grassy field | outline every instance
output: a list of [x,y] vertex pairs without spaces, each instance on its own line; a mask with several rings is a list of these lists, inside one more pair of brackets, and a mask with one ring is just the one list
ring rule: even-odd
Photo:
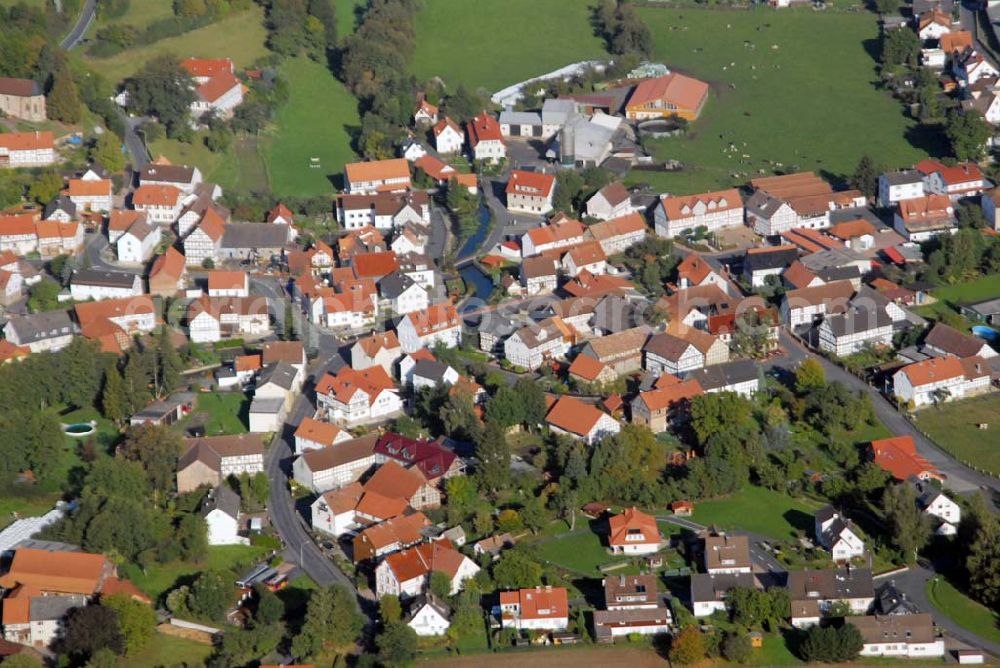
[[[357,156],[351,148],[351,133],[360,127],[356,100],[324,65],[302,58],[287,60],[281,68],[289,86],[289,98],[276,115],[276,134],[265,151],[271,189],[277,195],[310,196],[331,192],[332,188],[329,176],[341,174],[345,163],[356,160]],[[320,168],[313,168],[310,164],[311,158],[319,158]]]
[[956,306],[961,303],[974,302],[1000,297],[1000,275],[992,275],[975,280],[954,285],[941,287],[932,291],[932,295],[938,300],[936,303],[918,308],[917,312],[926,317],[938,317],[948,311],[958,313]]
[[741,529],[779,539],[788,539],[794,536],[796,529],[809,531],[813,525],[813,515],[819,505],[809,501],[794,498],[781,493],[754,486],[747,486],[743,491],[725,498],[697,503],[691,520],[700,524],[717,526],[722,529]]
[[216,393],[199,393],[197,397],[197,405],[193,414],[202,413],[208,413],[208,418],[204,423],[206,435],[246,433],[248,429],[247,417],[250,401],[245,394],[238,392],[220,392]]
[[504,2],[476,2],[474,11],[466,0],[425,0],[416,20],[417,49],[410,70],[422,81],[439,75],[450,88],[462,84],[475,89],[483,86],[492,92],[525,79],[542,74],[581,60],[607,57],[601,40],[594,35],[589,20],[591,3],[578,0],[508,0]]
[[598,567],[609,563],[628,560],[626,558],[609,554],[601,536],[586,526],[580,527],[584,518],[579,518],[576,531],[562,535],[540,544],[539,551],[542,558],[566,569],[592,577],[599,576]]
[[173,588],[181,580],[189,578],[204,570],[215,570],[235,572],[247,567],[266,553],[266,548],[239,545],[209,546],[208,556],[204,564],[198,565],[188,562],[179,561],[166,564],[156,564],[148,568],[145,572],[132,565],[127,565],[124,573],[137,587],[155,600]]
[[[675,69],[710,82],[712,90],[701,118],[693,124],[687,136],[649,141],[657,158],[681,160],[689,169],[674,173],[633,171],[628,179],[681,193],[744,183],[760,169],[771,169],[768,160],[838,178],[851,173],[863,152],[890,167],[910,165],[926,153],[906,139],[915,133],[915,123],[904,117],[901,106],[886,93],[873,87],[877,77],[872,52],[877,46],[878,27],[872,13],[816,12],[810,9],[740,11],[642,8],[638,10],[654,34],[656,59]],[[744,153],[749,164],[740,164]],[[737,150],[726,152],[732,142]]]
[[365,0],[334,0],[334,5],[338,39],[346,35],[353,33],[356,25],[356,12],[359,7],[363,7],[366,3]]
[[87,60],[110,81],[119,81],[131,75],[152,57],[164,53],[171,53],[181,58],[192,56],[197,57],[230,57],[238,67],[245,67],[268,53],[264,44],[266,38],[261,7],[254,5],[251,9],[235,14],[215,23],[179,36],[161,40],[144,47],[130,49],[110,58]]
[[[916,421],[919,428],[926,433],[938,444],[964,462],[972,462],[975,467],[986,470],[995,475],[1000,475],[1000,399],[1000,394],[991,394],[984,396],[941,404],[936,407],[928,407],[916,413]],[[986,431],[977,428],[980,423],[990,424]]]
[[128,10],[120,17],[107,20],[99,20],[100,25],[127,24],[141,30],[155,21],[174,16],[173,3],[160,0],[129,0]]
[[155,632],[148,646],[140,653],[120,660],[117,665],[121,668],[154,668],[162,666],[201,666],[213,651],[213,647],[186,639]]
[[928,582],[926,592],[931,603],[942,613],[964,628],[984,638],[996,643],[1000,643],[1000,613],[991,610],[966,596],[943,578],[937,576]]

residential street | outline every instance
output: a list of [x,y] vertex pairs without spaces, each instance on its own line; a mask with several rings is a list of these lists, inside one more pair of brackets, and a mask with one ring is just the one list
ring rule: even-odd
[[857,391],[866,391],[871,398],[875,411],[879,418],[894,435],[911,435],[916,443],[917,451],[947,476],[945,486],[959,493],[965,494],[981,489],[990,489],[995,496],[1000,494],[1000,480],[991,476],[979,473],[958,462],[924,435],[908,420],[875,388],[824,358],[811,352],[782,329],[780,335],[780,344],[789,353],[784,357],[775,359],[772,365],[792,369],[808,355],[822,363],[828,380],[837,380]]
[[898,590],[903,593],[916,604],[920,611],[932,614],[935,623],[946,630],[948,634],[962,642],[985,649],[996,656],[1000,656],[1000,643],[992,642],[977,635],[965,629],[949,618],[937,612],[926,595],[925,586],[928,580],[939,576],[932,571],[920,565],[916,565],[904,572],[881,578],[876,578],[876,587],[885,581],[892,581]]

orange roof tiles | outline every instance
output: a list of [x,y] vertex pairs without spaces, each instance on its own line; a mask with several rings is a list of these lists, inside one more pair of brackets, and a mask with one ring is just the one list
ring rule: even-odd
[[655,101],[663,101],[674,106],[680,111],[688,110],[693,111],[700,109],[708,93],[708,84],[699,80],[675,72],[670,74],[641,81],[634,90],[627,103],[627,108],[641,107]]
[[52,132],[48,131],[38,131],[34,132],[24,132],[4,133],[0,134],[0,147],[5,148],[10,151],[22,151],[46,149],[50,149],[54,147],[54,136]]
[[111,180],[105,179],[92,180],[76,179],[70,179],[68,183],[67,194],[71,197],[87,197],[110,196],[112,192],[113,185]]
[[0,586],[11,587],[17,583],[36,587],[44,592],[61,593],[75,593],[91,595],[97,592],[111,565],[103,555],[78,552],[58,552],[36,549],[20,548],[15,551],[13,560],[7,573],[0,577]]
[[446,181],[457,175],[456,169],[439,159],[433,156],[428,154],[417,159],[414,163],[414,167],[421,169],[429,176],[436,181]]
[[661,539],[655,518],[640,511],[634,506],[627,509],[621,514],[609,517],[609,545],[618,546],[642,544],[659,544]]
[[951,54],[957,51],[961,52],[974,47],[972,32],[967,31],[952,31],[941,36],[939,40],[939,47],[947,54]]
[[108,232],[112,231],[125,232],[135,221],[146,218],[146,213],[142,211],[131,210],[113,209],[110,214],[108,224]]
[[90,324],[102,319],[149,314],[155,314],[156,310],[151,296],[147,294],[138,296],[81,303],[75,305],[76,316],[81,325]]
[[375,357],[380,350],[386,349],[391,350],[397,349],[401,346],[395,331],[387,331],[389,332],[375,333],[370,336],[359,339],[357,343],[369,358]]
[[696,209],[703,209],[704,214],[743,208],[743,203],[738,190],[734,188],[720,191],[707,192],[693,195],[663,196],[660,203],[669,220],[681,219],[696,215]]
[[519,617],[523,620],[537,620],[560,619],[568,617],[569,611],[567,589],[559,587],[537,587],[515,591],[500,591],[500,605],[517,605],[519,609]]
[[547,245],[560,243],[583,238],[587,228],[582,222],[567,217],[563,217],[557,221],[527,231],[526,234],[536,248]]
[[214,241],[218,241],[223,235],[226,223],[222,217],[213,207],[209,207],[205,212],[199,224],[198,228]]
[[211,78],[197,87],[197,93],[201,98],[210,103],[214,102],[230,91],[234,88],[243,85],[233,74],[225,73]]
[[455,577],[465,558],[446,539],[422,544],[406,550],[387,556],[386,561],[400,583],[406,582],[412,579],[425,576],[434,571],[441,571],[445,573],[451,578]]
[[832,226],[829,231],[833,236],[846,241],[865,235],[874,235],[876,231],[873,225],[864,219],[857,219],[855,220],[842,222]]
[[178,280],[182,277],[185,271],[185,256],[172,246],[167,248],[165,253],[157,257],[152,266],[150,272],[150,278],[154,279],[161,276],[173,279]]
[[419,337],[445,329],[460,326],[461,322],[454,304],[449,303],[430,305],[427,310],[410,313],[406,317],[411,321]]
[[494,116],[483,112],[472,119],[467,125],[467,129],[469,134],[471,147],[474,148],[481,142],[486,141],[498,141],[503,142],[503,138],[499,122]]
[[446,128],[450,128],[461,136],[462,132],[460,128],[456,123],[446,116],[437,123],[433,128],[433,132],[436,138],[444,132]]
[[712,267],[697,253],[691,253],[684,258],[677,266],[678,279],[686,279],[695,285],[701,284],[713,271]]
[[596,382],[601,374],[607,367],[601,362],[587,355],[578,355],[568,369],[568,373],[573,376],[577,376],[587,382]]
[[386,520],[402,514],[408,507],[408,501],[400,496],[393,495],[389,496],[367,489],[367,484],[364,491],[355,508],[358,513],[382,520]]
[[332,395],[342,403],[348,403],[357,391],[362,391],[369,395],[369,402],[374,402],[382,391],[396,388],[393,381],[381,366],[375,366],[359,371],[345,365],[337,374],[326,373],[316,385],[316,395]]
[[965,372],[958,358],[948,356],[939,358],[932,358],[906,366],[901,371],[908,378],[910,383],[914,388],[963,376]]
[[0,339],[0,363],[2,363],[28,356],[31,352],[29,346],[17,346],[5,339]]
[[246,272],[238,271],[213,270],[208,272],[208,290],[227,290],[242,289],[246,287],[248,283],[248,276]]
[[334,424],[317,420],[311,417],[306,416],[301,421],[294,434],[295,438],[301,438],[328,446],[334,444],[338,437],[344,430]]
[[[239,355],[234,358],[234,367],[235,371],[240,372],[254,371],[259,370],[262,366],[262,356],[259,354],[251,354],[249,355]],[[312,418],[304,418],[308,420]]]
[[404,158],[350,163],[345,165],[345,173],[349,183],[380,181],[404,178],[408,180],[410,176],[409,164]]
[[605,414],[594,406],[572,397],[564,396],[557,400],[546,416],[546,422],[564,431],[581,436],[586,436],[590,433]]
[[407,469],[394,460],[390,460],[379,467],[369,479],[364,483],[365,492],[375,492],[387,497],[398,497],[409,501],[426,482],[426,481],[417,468]]
[[591,225],[588,229],[593,237],[599,241],[610,239],[615,237],[629,234],[643,230],[645,230],[647,226],[642,214],[636,212]]
[[34,218],[29,212],[25,214],[7,215],[0,215],[0,237],[7,236],[36,236],[36,230]]
[[922,478],[939,476],[938,472],[927,460],[917,453],[915,442],[911,436],[898,436],[889,438],[872,441],[870,445],[872,458],[875,463],[892,475],[896,480],[906,480],[912,476]]
[[209,78],[224,74],[232,74],[234,67],[232,60],[228,58],[214,59],[195,58],[191,57],[186,59],[181,62],[181,66],[193,77],[202,78]]
[[[698,381],[693,379],[680,381],[670,374],[659,378],[654,389],[640,393],[639,397],[650,411],[659,411],[667,409],[672,409],[684,402],[689,401],[696,396],[700,396],[705,392]],[[667,378],[675,379],[672,381],[664,380]]]
[[400,268],[399,262],[395,252],[389,251],[387,252],[365,253],[355,255],[352,260],[352,264],[355,276],[358,278],[369,278],[378,279],[392,273]]
[[555,176],[539,172],[532,172],[521,170],[513,170],[510,174],[505,191],[509,195],[514,194],[523,196],[540,197],[549,197],[554,191],[556,180]]
[[171,207],[175,206],[181,197],[182,193],[179,189],[173,186],[167,185],[145,184],[136,189],[133,194],[133,205],[137,207],[140,206],[166,206]]
[[623,278],[606,274],[595,275],[584,269],[573,279],[560,288],[572,297],[598,296],[614,292],[626,290],[634,290],[635,286],[627,280]]
[[570,248],[566,254],[572,259],[574,264],[577,268],[606,261],[607,258],[599,242],[595,240],[589,240],[576,245]]

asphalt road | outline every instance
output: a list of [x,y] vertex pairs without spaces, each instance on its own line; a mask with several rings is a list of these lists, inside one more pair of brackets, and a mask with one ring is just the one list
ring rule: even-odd
[[128,116],[119,108],[118,113],[125,126],[125,135],[123,139],[131,158],[133,170],[137,170],[149,163],[151,159],[144,142],[135,130],[147,119],[143,117],[133,118]]
[[60,43],[60,47],[65,50],[71,50],[79,44],[96,15],[97,0],[85,0],[76,23],[70,32]]
[[141,274],[143,270],[141,267],[129,266],[121,266],[106,261],[103,256],[104,252],[110,247],[106,236],[101,231],[96,231],[86,236],[83,257],[85,262],[91,269],[103,271],[111,271],[136,274]]
[[783,328],[780,333],[780,343],[787,352],[786,356],[774,360],[772,365],[792,369],[808,356],[815,359],[823,366],[828,380],[837,380],[854,390],[867,392],[871,398],[877,416],[895,436],[908,435],[914,439],[918,452],[947,476],[945,486],[963,495],[981,489],[991,490],[994,495],[1000,495],[1000,479],[974,471],[958,462],[923,434],[908,420],[875,388],[826,359],[807,350],[787,332]]
[[877,586],[885,581],[891,580],[897,589],[906,595],[920,610],[931,614],[936,624],[947,631],[949,635],[964,643],[984,649],[996,656],[1000,656],[1000,644],[983,638],[967,630],[948,617],[938,612],[926,595],[925,587],[928,580],[939,576],[932,571],[922,566],[913,566],[904,572],[881,578],[876,578]]

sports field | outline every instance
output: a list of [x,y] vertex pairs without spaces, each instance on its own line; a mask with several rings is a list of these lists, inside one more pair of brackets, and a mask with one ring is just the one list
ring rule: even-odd
[[815,170],[833,178],[850,175],[863,152],[890,167],[910,165],[927,152],[910,142],[921,143],[915,123],[904,116],[901,105],[886,92],[875,88],[878,29],[874,15],[868,12],[820,12],[810,9],[774,10],[672,10],[646,7],[638,10],[654,34],[657,59],[674,69],[711,83],[710,97],[701,118],[693,124],[685,137],[649,141],[657,158],[681,160],[689,169],[674,173],[633,171],[630,181],[645,181],[661,189],[685,193],[746,182],[760,170],[773,168]]
[[[275,123],[275,134],[265,150],[265,163],[269,172],[270,188],[275,195],[310,196],[332,192],[331,175],[339,182],[344,164],[358,158],[351,148],[351,133],[359,129],[360,125],[356,100],[325,66],[303,57],[287,60],[282,66],[282,74],[288,82],[289,98],[278,112]],[[312,158],[318,159],[313,167]]]
[[410,70],[422,81],[439,75],[447,86],[454,88],[460,83],[473,89],[483,87],[493,92],[506,86],[562,67],[581,60],[607,57],[602,40],[595,36],[590,23],[591,2],[579,0],[507,0],[503,2],[470,2],[466,0],[425,0],[416,20],[417,50]]

